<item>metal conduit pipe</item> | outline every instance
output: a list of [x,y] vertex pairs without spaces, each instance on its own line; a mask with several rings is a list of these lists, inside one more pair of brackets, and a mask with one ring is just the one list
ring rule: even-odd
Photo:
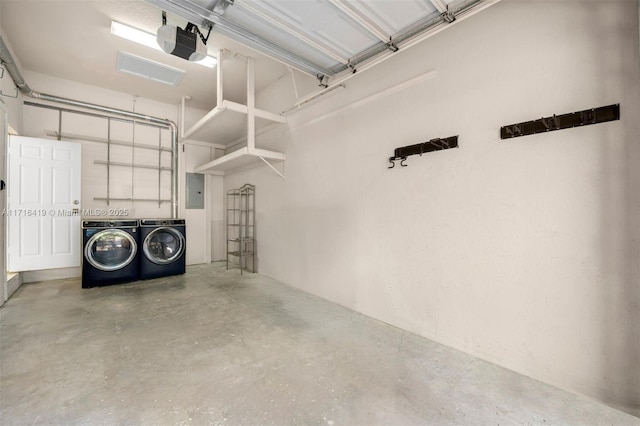
[[38,99],[99,111],[110,114],[122,116],[168,127],[171,133],[172,170],[171,181],[171,212],[172,218],[178,218],[178,134],[176,124],[170,120],[146,115],[128,111],[80,101],[37,92],[33,91],[25,81],[20,72],[9,49],[0,34],[0,61],[6,69],[21,92],[25,95]]

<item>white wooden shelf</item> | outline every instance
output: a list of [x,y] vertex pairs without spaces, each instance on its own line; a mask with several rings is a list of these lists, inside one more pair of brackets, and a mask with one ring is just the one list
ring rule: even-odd
[[[254,59],[246,56],[247,66],[247,105],[223,99],[223,88],[222,61],[230,53],[222,50],[218,52],[217,71],[217,105],[190,128],[182,133],[182,139],[193,139],[210,142],[228,147],[246,139],[246,146],[212,161],[203,164],[195,168],[195,172],[208,172],[214,174],[221,174],[232,169],[243,167],[255,163],[263,162],[284,179],[283,174],[275,168],[271,162],[285,160],[285,153],[277,152],[256,148],[255,141],[259,130],[267,131],[274,123],[286,123],[286,118],[281,115],[255,108]],[[183,97],[182,108],[183,121],[181,126],[184,130],[185,102]]]
[[[193,139],[203,141],[208,141],[223,145],[228,145],[238,140],[238,138],[247,134],[247,122],[248,106],[227,100],[223,100],[221,105],[214,108],[190,128],[184,132],[183,139]],[[255,122],[256,130],[259,130],[272,123],[286,123],[286,117],[259,109],[254,109]]]
[[274,161],[285,161],[285,154],[278,152],[271,151],[260,149],[254,149],[251,153],[247,147],[244,147],[238,150],[214,160],[201,165],[195,168],[195,172],[201,172],[212,171],[223,172],[237,168],[269,160]]

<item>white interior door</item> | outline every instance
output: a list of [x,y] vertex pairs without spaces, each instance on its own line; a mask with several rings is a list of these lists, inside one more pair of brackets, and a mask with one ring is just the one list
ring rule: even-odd
[[81,195],[81,143],[14,136],[9,137],[8,220],[8,270],[13,272],[81,266],[81,243],[80,209]]

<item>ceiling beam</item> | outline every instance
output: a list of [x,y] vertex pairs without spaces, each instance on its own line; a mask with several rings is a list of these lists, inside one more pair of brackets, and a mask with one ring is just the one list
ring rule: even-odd
[[388,44],[391,40],[391,35],[387,34],[376,24],[371,20],[349,5],[343,0],[329,0],[333,5],[363,28],[383,42]]
[[262,38],[243,27],[232,22],[221,15],[209,10],[190,0],[145,0],[163,10],[180,17],[199,26],[209,26],[213,24],[213,30],[245,45],[284,64],[292,67],[304,73],[315,77],[322,76],[330,76],[334,74],[327,69],[311,62]]
[[235,0],[234,5],[243,9],[267,22],[285,32],[297,38],[312,47],[342,64],[346,64],[350,61],[348,58],[340,54],[325,44],[313,39],[303,32],[296,28],[292,25],[285,22],[274,17],[267,12],[258,8],[244,0]]

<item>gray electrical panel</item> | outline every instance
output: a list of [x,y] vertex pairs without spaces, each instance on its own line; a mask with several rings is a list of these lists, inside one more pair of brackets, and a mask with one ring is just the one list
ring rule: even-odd
[[186,209],[204,209],[204,174],[194,173],[186,173]]

